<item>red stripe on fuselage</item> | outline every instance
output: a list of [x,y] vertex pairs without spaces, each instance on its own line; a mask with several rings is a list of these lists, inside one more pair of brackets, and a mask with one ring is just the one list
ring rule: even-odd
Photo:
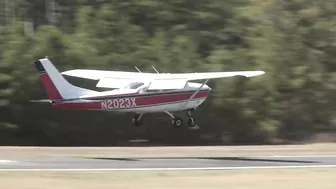
[[[188,93],[175,93],[159,95],[148,96],[138,97],[136,98],[136,102],[137,106],[143,106],[159,104],[164,103],[177,102],[181,101],[188,100],[194,92],[190,92]],[[202,98],[207,97],[208,93],[203,91],[198,93],[193,97],[196,98]]]
[[[154,95],[156,94],[143,96],[141,95],[129,97],[125,96],[118,98],[108,99],[102,100],[99,102],[64,102],[52,105],[56,108],[61,108],[81,110],[90,110],[111,109],[115,109],[115,110],[127,108],[137,108],[147,106],[164,104],[169,103],[173,103],[183,101],[187,101],[195,92],[188,92],[186,93],[173,93]],[[207,98],[209,91],[200,91],[192,98],[194,99]]]
[[43,83],[49,99],[51,100],[62,99],[62,97],[58,91],[56,87],[52,81],[48,74],[44,73],[40,75],[40,78]]
[[97,110],[101,109],[101,102],[85,103],[78,102],[78,103],[69,102],[66,102],[62,103],[53,104],[51,105],[55,108],[69,109],[80,110]]

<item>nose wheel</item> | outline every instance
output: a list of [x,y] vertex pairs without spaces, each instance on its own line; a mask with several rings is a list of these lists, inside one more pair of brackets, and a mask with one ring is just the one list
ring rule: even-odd
[[[174,116],[173,113],[169,112],[164,112],[167,114],[172,118],[172,124],[174,128],[178,128],[182,126],[183,122],[182,118],[178,117],[179,116]],[[187,122],[190,129],[191,128],[196,128],[197,125],[196,124],[195,120],[191,115],[191,110],[189,111],[188,112],[189,117]]]
[[[183,123],[183,119],[182,118],[178,116],[174,116],[173,113],[169,112],[164,112],[172,118],[172,124],[174,128],[179,128],[181,127]],[[142,120],[143,114],[137,113],[133,116],[132,121],[133,125],[136,127],[142,126],[143,122]],[[193,130],[197,126],[194,118],[192,117],[191,112],[193,110],[189,110],[188,113],[189,118],[188,119],[187,121],[189,128],[193,128]]]
[[174,128],[178,128],[181,127],[181,126],[183,122],[181,118],[177,116],[174,116],[173,113],[166,111],[165,113],[171,117],[172,119],[172,124]]
[[175,128],[181,127],[181,126],[183,122],[181,118],[179,117],[175,117],[172,119],[172,123]]
[[188,119],[188,124],[190,128],[194,128],[196,125],[195,120],[192,116],[192,111],[194,110],[189,110],[188,113],[189,118]]
[[188,119],[188,123],[189,127],[194,127],[196,124],[194,118],[191,117]]

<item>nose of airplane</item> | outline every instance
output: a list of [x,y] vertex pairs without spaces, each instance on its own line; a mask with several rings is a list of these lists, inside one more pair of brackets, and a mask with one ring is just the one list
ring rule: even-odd
[[204,84],[204,85],[201,83],[196,83],[188,82],[188,88],[197,90],[201,88],[201,90],[210,90],[208,91],[212,90],[208,85]]
[[212,90],[209,86],[205,84],[206,85],[203,85],[202,89],[203,87],[203,89],[211,91]]

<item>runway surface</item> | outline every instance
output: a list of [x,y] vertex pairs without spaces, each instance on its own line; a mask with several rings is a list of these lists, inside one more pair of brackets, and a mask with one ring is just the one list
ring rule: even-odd
[[330,156],[313,156],[307,157],[303,156],[283,157],[252,157],[248,158],[232,157],[211,157],[189,158],[110,158],[99,157],[89,158],[53,157],[18,158],[14,159],[0,159],[0,171],[21,171],[44,170],[181,170],[204,169],[237,169],[260,168],[288,168],[311,167],[336,167],[336,158],[335,154]]

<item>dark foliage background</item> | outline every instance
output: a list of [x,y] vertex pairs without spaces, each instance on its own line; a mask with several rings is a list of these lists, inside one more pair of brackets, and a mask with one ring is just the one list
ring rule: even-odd
[[[98,1],[80,0],[73,1],[59,0],[1,0],[0,12],[0,145],[88,145],[126,145],[128,140],[139,138],[149,139],[153,145],[249,144],[262,144],[289,141],[304,141],[319,132],[335,132],[336,52],[336,1],[332,0],[187,0],[102,0]],[[50,57],[60,71],[77,68],[85,68],[130,71],[136,66],[143,71],[153,72],[151,65],[155,66],[160,72],[187,72],[253,70],[263,70],[267,73],[261,77],[246,79],[236,78],[212,80],[209,84],[213,89],[209,98],[194,114],[202,128],[196,132],[185,128],[173,129],[169,117],[164,114],[149,114],[144,117],[146,125],[141,128],[134,128],[131,123],[132,114],[114,114],[103,112],[73,111],[52,109],[48,104],[31,104],[28,100],[46,98],[44,90],[33,64],[35,60],[46,56]],[[94,87],[95,83],[67,78],[77,85]]]

